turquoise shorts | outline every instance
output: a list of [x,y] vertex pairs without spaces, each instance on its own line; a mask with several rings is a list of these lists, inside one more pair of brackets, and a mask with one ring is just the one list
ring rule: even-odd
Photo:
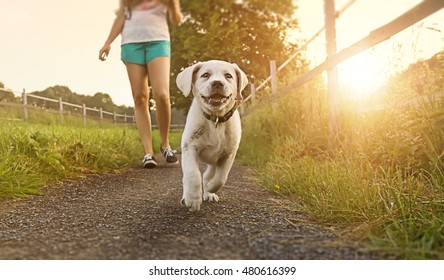
[[121,59],[125,62],[138,64],[145,65],[154,59],[158,57],[171,57],[170,41],[152,41],[151,42],[133,43],[128,43],[121,46]]

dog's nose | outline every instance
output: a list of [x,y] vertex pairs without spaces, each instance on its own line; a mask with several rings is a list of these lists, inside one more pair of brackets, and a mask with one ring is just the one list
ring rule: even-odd
[[223,88],[223,86],[222,82],[218,81],[214,81],[211,83],[211,87],[214,88],[219,89]]

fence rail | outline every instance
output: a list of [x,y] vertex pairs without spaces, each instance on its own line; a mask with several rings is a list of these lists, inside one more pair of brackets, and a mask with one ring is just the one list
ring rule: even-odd
[[[95,118],[89,114],[88,116],[88,111],[93,112],[99,113],[98,119],[102,121],[103,120],[109,120],[115,123],[123,123],[127,124],[131,123],[135,123],[135,119],[133,115],[122,114],[118,114],[114,112],[105,111],[101,108],[91,108],[86,106],[86,104],[75,104],[63,101],[61,97],[57,100],[33,94],[29,94],[24,89],[21,95],[22,104],[14,103],[0,102],[0,105],[8,107],[21,108],[23,109],[23,120],[28,121],[28,109],[34,109],[38,106],[29,105],[28,98],[32,98],[58,104],[58,110],[52,112],[58,112],[62,117],[65,112],[64,106],[73,107],[74,111],[79,109],[81,110],[81,114],[83,117],[85,127],[88,118]],[[12,93],[15,97],[18,92],[8,89],[0,88],[0,91]],[[103,117],[105,115],[112,116],[112,119]]]

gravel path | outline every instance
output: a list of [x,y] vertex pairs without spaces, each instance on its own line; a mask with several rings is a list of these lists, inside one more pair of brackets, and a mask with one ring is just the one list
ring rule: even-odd
[[192,213],[180,205],[182,173],[180,167],[161,167],[151,170],[133,168],[122,173],[88,177],[78,180],[47,187],[42,195],[16,201],[0,201],[0,259],[191,259],[370,259],[368,255],[338,239],[331,231],[310,221],[302,214],[295,211],[286,200],[263,189],[247,168],[235,164],[230,174],[227,184],[220,193],[221,203],[204,203],[200,212]]

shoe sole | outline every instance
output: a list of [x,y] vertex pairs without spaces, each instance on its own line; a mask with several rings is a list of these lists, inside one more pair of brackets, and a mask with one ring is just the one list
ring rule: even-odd
[[153,162],[147,162],[143,164],[143,168],[151,169],[157,167],[157,163]]

